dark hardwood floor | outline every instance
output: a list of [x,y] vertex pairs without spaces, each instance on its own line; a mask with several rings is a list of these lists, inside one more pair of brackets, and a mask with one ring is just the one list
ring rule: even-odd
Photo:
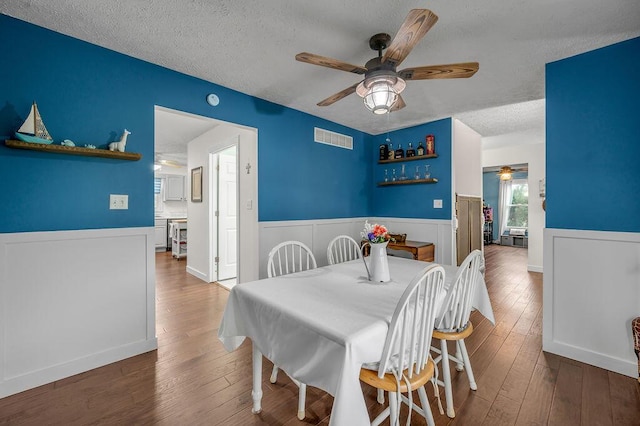
[[[235,352],[227,353],[216,337],[217,329],[227,298],[228,291],[216,285],[206,284],[185,272],[185,261],[174,261],[169,253],[157,254],[157,320],[158,350],[115,363],[0,400],[0,424],[17,425],[161,424],[170,425],[327,425],[333,398],[321,390],[309,388],[307,399],[307,417],[302,423],[296,419],[297,387],[282,374],[274,386],[268,380],[271,363],[264,361],[263,412],[259,415],[251,415],[251,345],[247,341]],[[478,386],[478,391],[470,391],[466,377],[452,369],[456,418],[452,420],[438,413],[432,386],[427,388],[437,425],[640,425],[640,386],[637,380],[541,351],[542,315],[542,274],[526,272],[527,252],[523,249],[491,245],[486,248],[487,283],[496,318],[495,327],[478,314],[473,315],[474,333],[466,340]],[[375,401],[375,392],[363,385],[372,418],[383,409]],[[411,422],[423,426],[424,421],[414,414]]]

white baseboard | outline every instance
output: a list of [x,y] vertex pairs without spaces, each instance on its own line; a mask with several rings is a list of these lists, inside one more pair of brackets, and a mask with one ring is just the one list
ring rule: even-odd
[[591,349],[574,346],[558,342],[548,340],[543,338],[543,350],[558,355],[611,371],[634,378],[638,378],[638,365],[636,360],[621,359],[608,354],[598,353]]
[[534,272],[543,273],[543,267],[538,265],[528,265],[527,270],[531,272]]
[[633,348],[633,338],[631,330],[631,321],[640,314],[640,288],[638,284],[640,265],[640,233],[631,233],[554,229],[546,228],[544,234],[543,317],[543,350],[574,359],[631,377],[637,377],[637,361]]
[[157,349],[157,338],[134,343],[100,353],[95,354],[54,366],[3,381],[0,385],[0,398],[2,398],[58,380],[88,371],[103,366],[128,358]]
[[210,282],[208,275],[188,265],[186,267],[186,272],[198,278],[203,281],[208,282],[206,283]]

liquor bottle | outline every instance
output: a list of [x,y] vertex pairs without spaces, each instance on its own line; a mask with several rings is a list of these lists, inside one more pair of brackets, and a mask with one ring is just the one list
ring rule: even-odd
[[401,144],[398,144],[398,148],[395,151],[394,158],[398,159],[399,158],[404,158],[404,151],[402,148]]
[[409,143],[409,145],[406,152],[406,156],[407,158],[416,156],[415,155],[415,151],[413,147],[412,148],[412,143]]
[[388,157],[388,148],[385,142],[379,146],[379,160],[386,160]]
[[394,159],[394,156],[395,152],[391,143],[389,143],[388,146],[388,159],[390,160]]
[[435,140],[434,135],[427,135],[426,138],[426,153],[427,155],[431,155],[435,154]]
[[424,146],[422,145],[422,141],[420,141],[418,146],[417,149],[417,155],[420,156],[424,155],[425,153]]

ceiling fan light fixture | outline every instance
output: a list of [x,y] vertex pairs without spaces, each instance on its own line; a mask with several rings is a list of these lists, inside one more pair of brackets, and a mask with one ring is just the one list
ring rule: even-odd
[[507,181],[512,179],[512,175],[513,171],[510,166],[503,166],[498,174],[500,178],[500,180]]
[[375,114],[385,114],[389,112],[392,107],[396,102],[398,98],[398,94],[389,86],[385,84],[375,85],[364,97],[363,100],[365,107]]
[[403,79],[393,75],[387,74],[368,77],[360,83],[356,89],[356,93],[363,98],[364,105],[375,114],[384,114],[388,113],[396,102],[400,93],[405,89],[406,83]]

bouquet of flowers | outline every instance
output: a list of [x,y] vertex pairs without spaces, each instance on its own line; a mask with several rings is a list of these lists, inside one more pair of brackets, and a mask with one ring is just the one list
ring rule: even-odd
[[376,224],[371,225],[367,220],[365,223],[364,230],[361,234],[362,238],[367,240],[371,243],[383,243],[389,241],[391,238],[386,227],[382,225]]

